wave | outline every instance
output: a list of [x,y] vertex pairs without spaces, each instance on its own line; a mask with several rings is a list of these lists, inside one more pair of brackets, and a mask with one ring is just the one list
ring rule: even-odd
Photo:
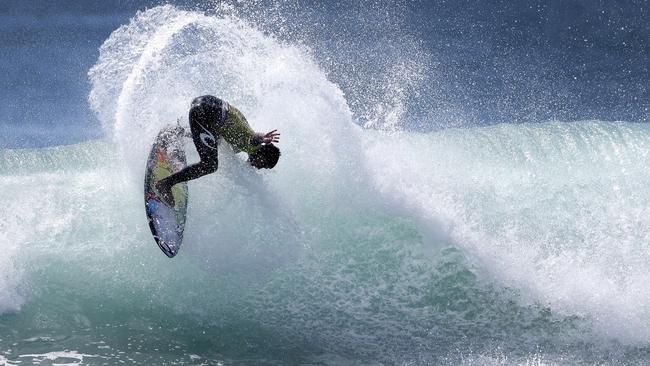
[[448,130],[434,135],[419,135],[404,134],[375,149],[391,152],[376,167],[379,189],[384,195],[397,200],[425,225],[433,221],[482,268],[501,283],[519,289],[527,300],[541,302],[560,314],[587,316],[593,320],[600,333],[631,342],[644,342],[650,328],[638,325],[650,314],[646,285],[648,278],[645,269],[648,259],[644,250],[649,224],[647,217],[648,197],[644,192],[648,162],[648,126],[641,124],[585,121],[572,123],[551,123],[516,125],[507,124],[477,129]]

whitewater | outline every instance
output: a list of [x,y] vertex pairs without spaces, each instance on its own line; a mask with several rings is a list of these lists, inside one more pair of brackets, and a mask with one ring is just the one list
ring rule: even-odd
[[[340,88],[329,80],[305,46],[277,40],[236,16],[208,15],[166,5],[140,12],[127,24],[114,31],[101,47],[99,59],[88,74],[93,87],[88,100],[101,122],[105,138],[67,146],[0,150],[0,245],[0,365],[39,364],[151,364],[458,365],[644,364],[650,355],[650,254],[649,175],[650,129],[646,124],[602,121],[548,122],[445,129],[429,133],[401,131],[393,118],[389,126],[359,127]],[[176,258],[170,260],[158,250],[147,227],[142,194],[145,161],[154,137],[165,124],[186,124],[190,100],[204,94],[216,94],[239,108],[257,131],[280,130],[282,156],[275,170],[256,172],[228,147],[221,145],[219,172],[189,183],[189,208],[183,247]],[[190,140],[186,142],[189,162],[199,160]]]

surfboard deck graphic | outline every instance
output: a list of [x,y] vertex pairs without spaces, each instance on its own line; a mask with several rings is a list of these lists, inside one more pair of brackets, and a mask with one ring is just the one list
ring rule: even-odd
[[156,182],[186,167],[186,158],[182,143],[183,127],[166,127],[161,130],[157,136],[151,149],[146,166],[144,185],[144,191],[145,209],[151,232],[159,248],[170,258],[174,257],[178,252],[182,243],[187,207],[188,191],[186,182],[176,184],[172,189],[172,194],[175,202],[173,207],[169,206],[162,198],[154,186]]

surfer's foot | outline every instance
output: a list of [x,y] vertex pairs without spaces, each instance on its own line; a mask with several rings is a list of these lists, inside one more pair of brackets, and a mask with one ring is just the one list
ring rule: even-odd
[[166,184],[162,180],[155,183],[156,190],[157,190],[161,197],[164,201],[164,203],[168,204],[170,207],[174,207],[175,204],[173,195],[171,189],[171,187]]

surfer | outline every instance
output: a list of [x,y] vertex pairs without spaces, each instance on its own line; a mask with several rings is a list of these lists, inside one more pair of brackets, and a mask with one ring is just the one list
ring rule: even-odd
[[275,130],[265,133],[260,133],[253,131],[241,112],[233,106],[221,99],[211,95],[196,97],[192,102],[189,113],[189,121],[191,136],[200,158],[199,162],[189,166],[155,183],[156,188],[165,201],[173,206],[174,200],[171,189],[175,184],[195,179],[214,172],[218,169],[217,141],[220,136],[233,147],[237,153],[243,151],[248,153],[248,162],[258,169],[272,169],[277,163],[280,156],[280,151],[273,143],[278,143],[280,134]]

